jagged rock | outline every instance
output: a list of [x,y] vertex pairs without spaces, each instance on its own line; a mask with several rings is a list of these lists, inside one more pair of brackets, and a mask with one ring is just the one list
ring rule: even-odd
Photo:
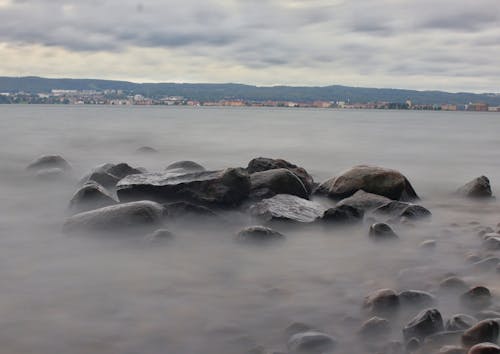
[[341,206],[345,205],[360,209],[366,212],[371,211],[381,206],[391,202],[391,199],[386,197],[371,193],[368,193],[363,190],[359,190],[351,196],[347,198],[340,200],[335,206]]
[[377,241],[395,240],[399,239],[398,235],[394,232],[390,226],[384,223],[376,223],[372,225],[371,226],[369,232],[369,236],[372,240]]
[[459,188],[456,192],[458,195],[469,198],[492,198],[492,192],[489,179],[485,176],[480,176],[469,182],[463,186]]
[[477,319],[471,316],[464,314],[456,314],[446,321],[445,328],[448,331],[455,331],[466,330],[470,328],[476,324],[478,322]]
[[186,201],[195,203],[222,206],[233,206],[238,204],[248,197],[250,190],[250,180],[248,174],[242,169],[229,168],[221,171],[208,171],[194,172],[183,174],[179,174],[167,172],[153,173],[147,173],[131,175],[121,180],[117,185],[117,192],[118,196],[121,201],[127,201],[147,199],[162,202]]
[[252,243],[259,243],[277,241],[284,239],[284,235],[270,228],[262,226],[250,226],[252,227],[247,227],[238,232],[237,236],[237,240],[241,242]]
[[428,307],[434,305],[436,302],[436,298],[431,294],[427,292],[415,290],[407,290],[399,293],[398,297],[402,306],[409,307]]
[[159,152],[155,149],[149,146],[141,146],[143,147],[139,147],[136,151],[137,153],[146,154],[152,154],[157,153]]
[[421,219],[428,218],[432,215],[429,210],[419,205],[404,202],[396,201],[391,201],[373,210],[373,215],[378,216],[383,216],[388,217],[392,219],[398,219],[405,218],[409,220],[416,220]]
[[328,196],[334,199],[343,199],[351,196],[359,190],[383,196],[393,200],[408,201],[418,199],[417,194],[406,177],[397,171],[390,169],[373,166],[360,165],[354,167],[338,176],[331,179],[323,184],[323,188],[328,190]]
[[484,320],[479,322],[472,327],[466,330],[462,336],[462,344],[466,347],[470,347],[483,342],[489,342],[496,343],[499,335],[499,325],[496,321],[492,320]]
[[500,354],[500,347],[497,345],[493,343],[481,343],[475,345],[469,349],[468,354]]
[[64,170],[71,170],[71,166],[64,158],[59,155],[44,155],[31,162],[27,167],[27,170],[34,172],[44,169],[57,168]]
[[406,340],[413,338],[424,339],[429,336],[436,333],[440,332],[444,330],[443,320],[440,312],[436,309],[428,309],[422,311],[417,315],[405,326],[403,330],[403,334]]
[[393,290],[389,289],[381,289],[371,293],[365,297],[363,304],[363,309],[375,316],[382,316],[393,315],[399,310],[400,306],[400,301],[398,296]]
[[388,337],[391,332],[391,328],[390,324],[388,320],[380,317],[374,316],[363,323],[361,327],[358,332],[362,339],[372,340],[376,339],[380,340]]
[[308,200],[309,194],[303,183],[295,174],[288,170],[281,168],[283,169],[266,170],[268,171],[257,172],[250,175],[251,187],[252,194],[259,196],[272,196],[278,194],[291,194]]
[[341,206],[336,206],[325,211],[322,217],[322,220],[329,223],[342,224],[350,224],[360,222],[363,220],[364,214],[363,210],[352,206],[346,205],[339,205]]
[[187,161],[178,161],[171,164],[166,167],[165,171],[167,171],[173,173],[178,173],[201,172],[206,171],[206,169],[201,165],[193,161],[189,161],[185,160]]
[[286,221],[292,221],[304,223],[309,223],[314,221],[323,215],[324,209],[320,204],[293,195],[285,194],[279,194],[273,197],[254,204],[249,209],[251,214],[263,221],[279,220]]
[[115,165],[114,165],[103,172],[105,172],[120,179],[122,179],[130,175],[141,174],[145,171],[135,168],[132,167],[126,163],[120,163]]
[[67,233],[75,232],[96,231],[118,232],[139,227],[152,228],[158,225],[162,220],[164,213],[164,209],[160,204],[150,201],[138,201],[135,202],[110,206],[98,209],[77,214],[68,218],[63,227],[63,231]]
[[90,182],[85,184],[78,190],[75,193],[71,199],[69,205],[70,210],[77,213],[87,211],[112,205],[116,204],[117,202],[102,186],[94,182]]
[[460,296],[460,301],[462,305],[468,308],[473,309],[479,310],[483,309],[487,307],[491,304],[491,294],[488,288],[481,286],[476,286],[466,292]]
[[310,331],[298,333],[290,337],[287,344],[288,349],[291,354],[324,354],[333,352],[338,342],[331,336],[321,332],[312,330]]
[[249,174],[253,174],[253,173],[276,169],[281,169],[283,168],[288,170],[295,174],[302,182],[307,191],[308,194],[311,194],[314,185],[314,181],[312,177],[308,173],[305,169],[282,159],[274,159],[262,157],[258,157],[251,160],[248,165],[247,170]]

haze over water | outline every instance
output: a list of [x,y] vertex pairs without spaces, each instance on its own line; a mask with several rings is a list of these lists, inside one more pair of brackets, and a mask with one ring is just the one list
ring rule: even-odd
[[[211,354],[242,353],[260,344],[272,350],[285,350],[283,330],[293,321],[306,322],[342,339],[341,348],[359,349],[354,332],[363,318],[359,309],[366,293],[381,288],[432,290],[445,273],[462,271],[466,253],[480,247],[469,222],[476,222],[494,227],[500,220],[500,202],[480,203],[456,199],[449,194],[467,181],[484,174],[491,179],[494,195],[500,190],[500,117],[497,113],[287,109],[64,106],[0,106],[0,196],[0,342],[4,353],[142,353]],[[372,164],[397,169],[407,176],[422,199],[419,203],[433,211],[432,221],[395,227],[402,239],[397,245],[373,245],[367,237],[368,224],[346,229],[311,227],[283,228],[288,240],[270,248],[242,247],[234,242],[233,234],[252,221],[238,214],[230,225],[207,225],[197,222],[170,225],[176,239],[164,244],[152,244],[139,237],[114,238],[66,236],[60,230],[67,214],[67,207],[79,179],[98,164],[124,162],[158,172],[177,160],[194,160],[209,169],[244,166],[255,156],[283,158],[304,167],[319,183],[357,164]],[[73,165],[73,179],[62,182],[38,181],[24,171],[29,162],[42,154],[60,154]],[[487,284],[498,295],[497,274],[475,276],[471,283]],[[438,308],[447,316],[462,311],[452,299],[443,298]],[[437,250],[423,254],[417,247],[424,239],[437,239]],[[160,153],[142,156],[134,151],[142,145],[153,146]],[[403,279],[397,274],[408,267],[413,270]],[[399,338],[401,329],[395,326],[393,336]],[[424,265],[433,271],[417,272]]]

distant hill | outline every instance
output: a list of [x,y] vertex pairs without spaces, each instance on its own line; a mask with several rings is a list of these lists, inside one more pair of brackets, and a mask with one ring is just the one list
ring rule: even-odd
[[500,107],[500,94],[453,93],[440,91],[422,91],[399,89],[373,88],[352,87],[336,85],[320,87],[301,87],[283,86],[261,87],[239,84],[213,84],[137,83],[122,81],[87,79],[55,79],[36,77],[0,77],[0,92],[16,92],[23,91],[31,93],[49,92],[53,89],[80,90],[122,90],[126,92],[156,98],[164,96],[182,96],[188,99],[204,101],[214,101],[224,99],[239,99],[261,101],[266,100],[308,102],[316,100],[335,101],[346,101],[364,103],[372,101],[404,102],[409,99],[415,104],[441,104],[445,103],[458,104],[466,104],[470,102],[481,102]]

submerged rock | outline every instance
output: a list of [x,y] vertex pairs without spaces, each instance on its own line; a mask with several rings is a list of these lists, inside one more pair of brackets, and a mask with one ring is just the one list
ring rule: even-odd
[[243,169],[235,168],[230,168],[222,171],[205,171],[180,174],[166,172],[137,174],[129,176],[121,180],[117,186],[117,192],[118,196],[121,201],[127,201],[147,199],[161,202],[176,201],[185,201],[203,204],[208,204],[222,206],[233,206],[238,204],[248,197],[250,190],[250,180],[248,174]]
[[309,194],[303,183],[295,174],[288,170],[283,168],[281,169],[276,169],[252,173],[250,176],[252,194],[258,196],[272,196],[278,194],[288,194],[297,196],[308,200]]
[[478,322],[477,319],[471,316],[464,314],[456,314],[446,321],[445,328],[448,331],[455,331],[466,330],[470,328],[476,324]]
[[117,232],[122,232],[130,229],[143,227],[150,228],[157,226],[162,220],[164,213],[164,209],[160,204],[150,201],[139,201],[129,203],[110,206],[73,215],[67,219],[63,227],[63,231],[67,233],[76,232],[96,231]]
[[117,202],[102,186],[94,182],[89,182],[84,185],[77,191],[75,193],[71,199],[69,205],[70,210],[74,212],[80,212],[87,211],[91,210],[116,204]]
[[174,234],[170,231],[166,229],[159,229],[146,236],[146,239],[150,241],[158,242],[163,241],[161,242],[170,240],[174,238]]
[[169,219],[177,219],[188,218],[193,217],[198,219],[201,218],[220,218],[218,214],[209,208],[204,206],[194,204],[187,202],[182,201],[162,205],[166,210]]
[[199,172],[206,171],[206,169],[201,165],[193,161],[185,160],[183,161],[178,161],[171,164],[166,167],[165,170],[166,171],[173,173],[178,173]]
[[363,304],[363,309],[375,316],[382,316],[393,315],[399,310],[400,306],[400,301],[398,296],[393,290],[389,289],[381,289],[371,293],[365,297]]
[[37,171],[36,171],[35,175],[38,179],[45,180],[55,180],[60,178],[64,176],[66,171],[60,168],[44,168],[46,169],[41,169]]
[[71,169],[70,165],[62,156],[58,155],[45,155],[38,158],[33,161],[27,166],[27,170],[35,172],[44,169],[59,168],[66,171]]
[[374,340],[372,339],[382,340],[388,337],[391,333],[391,329],[390,322],[386,319],[380,317],[374,316],[363,323],[361,327],[358,331],[358,335],[359,334],[363,340]]
[[310,331],[298,333],[290,337],[287,344],[288,349],[291,354],[325,354],[333,352],[338,342],[331,336],[321,332],[312,330]]
[[492,192],[489,179],[485,176],[480,176],[469,182],[463,186],[459,188],[456,192],[458,195],[469,198],[492,198]]
[[328,190],[328,196],[334,199],[343,199],[351,196],[359,190],[383,196],[393,200],[408,201],[418,199],[417,194],[406,177],[396,170],[373,166],[360,165],[354,167],[338,176],[331,179],[323,184],[324,188]]
[[322,217],[322,220],[329,223],[340,224],[349,224],[361,222],[363,220],[364,214],[363,210],[352,206],[346,205],[339,205],[341,206],[336,206],[325,211]]
[[157,153],[159,152],[155,149],[149,146],[142,146],[137,149],[136,150],[137,153],[146,154],[152,154]]
[[373,212],[374,215],[385,216],[390,218],[395,219],[405,218],[409,220],[416,220],[421,219],[428,218],[432,215],[429,210],[419,205],[404,202],[396,201],[391,201],[375,209]]
[[119,179],[125,178],[126,177],[130,175],[140,174],[144,172],[143,170],[131,167],[131,166],[126,163],[120,163],[110,167],[103,172],[105,172]]
[[462,292],[462,293],[469,289],[469,285],[462,279],[458,277],[454,276],[451,276],[446,278],[440,282],[439,287],[441,291],[452,292],[458,292],[458,293]]
[[491,294],[488,288],[481,286],[477,286],[464,293],[460,296],[460,301],[462,305],[470,309],[480,310],[490,306],[491,302]]
[[453,345],[447,345],[442,347],[441,347],[437,354],[467,354],[467,350],[459,346]]
[[284,235],[270,228],[262,226],[250,226],[252,227],[247,227],[238,232],[237,236],[237,240],[241,242],[250,243],[259,243],[277,241],[284,239]]
[[429,336],[436,333],[440,332],[444,330],[443,320],[440,312],[436,309],[428,309],[424,310],[417,315],[405,326],[403,330],[403,334],[406,340],[413,338],[424,339]]
[[497,345],[493,343],[489,343],[485,342],[487,343],[482,343],[474,345],[473,347],[469,349],[468,354],[500,354],[500,347]]
[[372,225],[371,224],[369,231],[369,236],[372,240],[377,241],[398,240],[399,238],[398,236],[387,223],[376,223]]
[[360,209],[366,212],[373,210],[392,201],[386,197],[371,193],[368,193],[363,190],[359,190],[351,196],[347,198],[343,199],[336,204],[336,206],[341,206],[345,205]]
[[496,343],[499,335],[499,325],[496,321],[492,320],[484,320],[479,322],[472,327],[465,331],[462,337],[462,344],[466,347],[470,347],[476,344],[485,342],[489,342]]
[[264,221],[279,220],[300,222],[303,223],[309,223],[314,221],[323,215],[324,209],[320,204],[292,195],[284,194],[279,194],[271,198],[266,199],[252,205],[249,210],[252,215]]
[[401,304],[401,305],[407,307],[428,307],[434,305],[436,302],[436,297],[429,293],[424,291],[412,290],[407,290],[400,292],[398,296]]

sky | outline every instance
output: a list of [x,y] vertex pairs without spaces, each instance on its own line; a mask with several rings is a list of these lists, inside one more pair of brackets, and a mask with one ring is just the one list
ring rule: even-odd
[[0,76],[30,76],[113,79],[141,82],[235,82],[263,86],[276,85],[321,86],[337,84],[352,86],[445,90],[449,91],[500,92],[500,0],[180,0],[0,0]]

